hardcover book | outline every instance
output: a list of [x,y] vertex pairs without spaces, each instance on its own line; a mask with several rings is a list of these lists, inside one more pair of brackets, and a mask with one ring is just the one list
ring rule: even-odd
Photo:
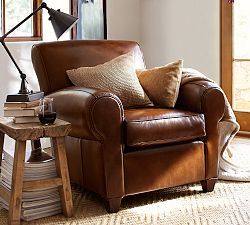
[[37,115],[39,110],[39,106],[34,106],[36,107],[24,108],[16,108],[8,107],[4,107],[4,116],[7,117],[16,117],[27,116],[31,116],[33,117]]
[[36,116],[32,117],[34,116],[25,116],[21,117],[16,117],[13,119],[14,123],[18,124],[25,123],[36,123],[40,122],[38,117]]
[[39,102],[41,101],[38,100],[34,100],[36,101],[26,102],[6,102],[4,103],[4,107],[13,108],[27,108],[32,107],[39,106]]

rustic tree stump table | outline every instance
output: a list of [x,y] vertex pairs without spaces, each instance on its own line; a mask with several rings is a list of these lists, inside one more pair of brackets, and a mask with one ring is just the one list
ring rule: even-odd
[[[63,211],[64,215],[67,217],[71,217],[73,213],[72,195],[71,190],[66,154],[64,142],[65,136],[69,133],[71,126],[69,122],[57,119],[54,124],[46,126],[38,123],[22,124],[14,124],[12,118],[0,117],[0,165],[1,165],[4,142],[4,135],[6,134],[15,140],[15,148],[13,169],[12,176],[12,180],[11,193],[1,186],[0,189],[0,195],[5,201],[9,202],[8,223],[11,225],[16,225],[20,224],[22,197],[22,192],[24,191],[46,188],[51,188],[58,187],[60,193]],[[26,146],[26,140],[31,140],[36,141],[44,137],[51,137],[57,172],[58,177],[49,179],[44,179],[32,181],[23,181]]]

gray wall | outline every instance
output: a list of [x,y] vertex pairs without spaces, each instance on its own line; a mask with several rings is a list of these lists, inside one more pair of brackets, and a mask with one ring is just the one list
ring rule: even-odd
[[218,83],[220,82],[220,63],[219,17],[219,0],[125,0],[107,0],[108,4],[108,39],[132,39],[139,42],[144,53],[147,67],[159,66],[180,58],[184,59],[184,66],[196,68],[214,80]]
[[106,0],[107,2],[107,19],[108,35],[108,39],[135,40],[139,42],[141,41],[141,1],[144,1],[142,0]]

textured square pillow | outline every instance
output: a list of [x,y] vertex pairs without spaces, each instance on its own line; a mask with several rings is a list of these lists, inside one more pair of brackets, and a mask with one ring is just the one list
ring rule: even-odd
[[77,69],[67,70],[68,77],[74,85],[79,86],[93,88],[110,91],[119,97],[125,107],[137,106],[141,106],[146,105],[151,103],[149,99],[141,86],[135,71],[134,62],[134,56],[133,52],[129,52],[129,53],[122,55],[111,60],[103,64],[98,65],[93,67],[81,67]]
[[176,62],[170,63],[164,66],[160,67],[156,67],[151,69],[137,70],[136,72],[140,82],[142,86],[149,98],[156,106],[167,107],[174,107],[177,100],[181,78],[183,62],[183,60],[179,60]]

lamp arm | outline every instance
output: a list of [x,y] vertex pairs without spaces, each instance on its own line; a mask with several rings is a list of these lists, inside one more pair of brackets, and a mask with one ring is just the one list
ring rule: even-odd
[[7,53],[16,67],[22,77],[23,73],[17,64],[8,48],[5,43],[3,39],[1,38],[0,37],[0,41]]
[[39,11],[44,8],[48,9],[47,4],[43,2],[40,6],[29,15],[15,26],[1,37],[2,40],[3,38],[3,40],[11,33],[16,30],[16,29],[30,18]]
[[7,53],[11,59],[15,66],[19,72],[21,80],[22,80],[21,85],[21,87],[19,91],[19,94],[25,94],[29,93],[27,88],[26,87],[25,81],[26,82],[27,82],[26,78],[26,74],[23,73],[17,64],[8,48],[5,43],[3,38],[0,38],[0,41]]

